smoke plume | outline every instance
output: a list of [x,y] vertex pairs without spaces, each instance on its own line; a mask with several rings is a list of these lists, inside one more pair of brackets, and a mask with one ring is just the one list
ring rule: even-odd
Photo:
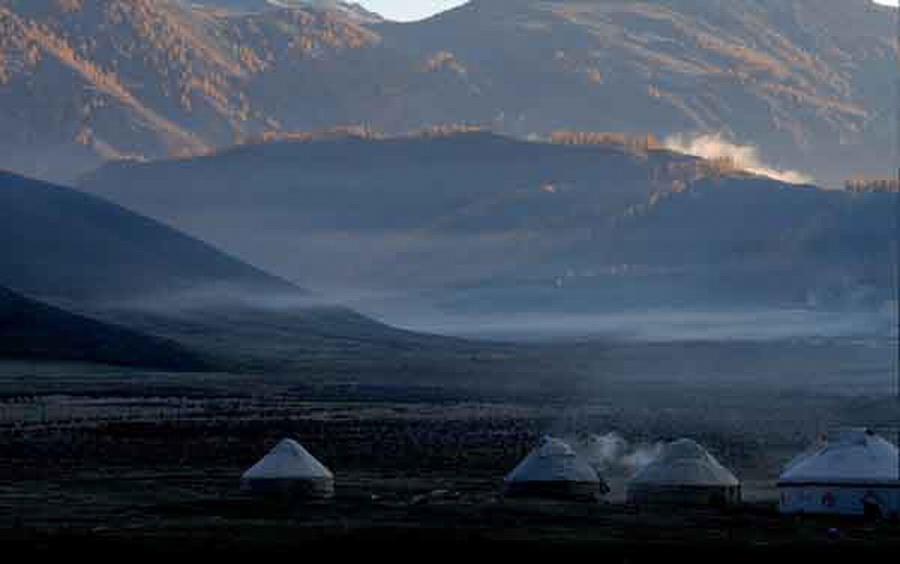
[[626,439],[616,432],[612,432],[605,435],[583,434],[569,442],[580,456],[584,458],[597,472],[606,477],[630,477],[654,460],[659,455],[662,448],[662,443],[632,445]]
[[766,165],[760,157],[758,148],[750,145],[738,145],[727,140],[720,134],[705,134],[689,136],[679,134],[665,138],[664,145],[669,150],[712,160],[719,159],[727,159],[733,162],[736,167],[750,173],[771,178],[783,182],[794,184],[810,184],[814,182],[814,178],[801,172],[792,170],[781,170]]

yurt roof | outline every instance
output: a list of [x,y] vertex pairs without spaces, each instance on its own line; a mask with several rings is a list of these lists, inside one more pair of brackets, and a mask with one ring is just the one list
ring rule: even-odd
[[658,457],[636,474],[631,483],[637,485],[704,486],[734,487],[740,484],[738,479],[702,446],[690,439],[680,439],[664,446]]
[[786,468],[779,481],[786,484],[811,483],[838,484],[898,482],[898,450],[893,444],[869,430],[863,429],[855,429],[841,432],[795,459]]
[[306,480],[325,479],[334,478],[332,473],[296,441],[291,439],[285,439],[280,442],[262,459],[244,473],[243,479],[247,480],[268,479],[285,479]]
[[601,483],[595,470],[572,449],[570,445],[561,440],[546,436],[539,445],[511,472],[505,478],[506,483],[537,482],[558,482]]

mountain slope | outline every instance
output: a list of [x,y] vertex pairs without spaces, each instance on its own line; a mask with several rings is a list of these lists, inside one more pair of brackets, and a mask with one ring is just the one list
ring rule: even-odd
[[369,34],[341,14],[285,9],[237,15],[171,0],[68,0],[1,0],[0,5],[0,108],[0,128],[11,133],[2,140],[0,166],[47,178],[66,179],[105,160],[198,154],[267,128],[274,118],[264,106],[251,102],[250,76],[272,67],[275,58],[292,57],[368,41]]
[[[893,10],[862,0],[665,0],[660,2],[593,0],[540,1],[478,0],[417,25],[380,28],[385,44],[424,57],[442,52],[439,71],[448,78],[441,91],[429,90],[429,101],[439,108],[454,108],[450,118],[490,123],[500,130],[520,135],[566,127],[607,131],[653,132],[662,137],[676,133],[723,132],[737,140],[759,146],[766,158],[783,167],[798,168],[832,184],[858,170],[889,171],[894,101],[892,80],[897,60]],[[445,102],[456,98],[456,108]]]
[[7,156],[1,166],[47,177],[59,177],[58,171],[85,166],[105,159],[158,154],[186,154],[204,150],[208,145],[190,130],[190,124],[177,122],[193,93],[192,78],[184,73],[196,58],[204,61],[201,72],[208,75],[226,73],[231,66],[204,43],[188,35],[182,14],[187,12],[165,2],[68,2],[6,0],[0,3],[0,104],[8,110],[0,114],[0,124],[7,133],[1,149]]
[[85,178],[81,188],[175,226],[292,280],[317,288],[364,287],[386,289],[462,283],[499,273],[526,260],[549,253],[596,222],[600,226],[631,205],[641,204],[654,192],[703,174],[704,163],[692,157],[638,147],[632,150],[621,144],[575,145],[525,142],[480,132],[379,139],[349,137],[249,146],[194,160],[113,165]]
[[189,5],[218,8],[222,8],[239,12],[256,12],[281,8],[325,10],[337,11],[352,18],[370,23],[376,23],[382,21],[381,16],[364,8],[360,4],[353,2],[345,2],[341,0],[179,0]]
[[68,180],[108,159],[194,155],[270,134],[362,123],[391,134],[440,123],[476,123],[516,137],[568,129],[654,133],[660,137],[701,132],[721,133],[735,142],[759,146],[764,158],[782,168],[798,169],[834,186],[853,174],[890,172],[894,74],[897,53],[892,10],[864,0],[665,0],[660,2],[597,0],[478,0],[423,22],[399,24],[361,16],[359,11],[301,4],[297,7],[238,11],[178,0],[0,0],[0,129],[8,133],[0,143],[0,166],[44,177]]
[[34,301],[0,287],[0,359],[26,359],[36,361],[72,361],[153,368],[167,370],[202,370],[207,368],[208,364],[197,355],[171,341],[147,336],[127,329],[103,323]]
[[529,276],[534,270],[517,272],[519,279],[551,285],[546,272],[554,272],[561,307],[578,310],[584,303],[586,293],[606,293],[606,301],[626,309],[686,307],[751,308],[766,307],[880,310],[893,300],[894,275],[892,242],[894,238],[896,194],[825,191],[813,187],[791,186],[766,178],[701,178],[682,189],[656,193],[644,203],[627,209],[608,230],[562,249],[539,277]]
[[172,299],[182,294],[204,297],[234,298],[262,293],[302,295],[302,290],[246,265],[200,242],[158,223],[125,210],[113,204],[71,189],[44,183],[7,173],[0,173],[0,284],[31,295],[63,300],[93,300],[108,301],[162,298]]

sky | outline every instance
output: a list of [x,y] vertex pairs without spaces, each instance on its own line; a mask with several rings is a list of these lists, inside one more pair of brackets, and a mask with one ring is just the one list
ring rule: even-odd
[[389,19],[404,21],[410,21],[422,19],[440,12],[465,3],[465,0],[355,0],[368,9],[372,10]]
[[[465,0],[356,0],[361,4],[389,19],[404,21],[412,21],[422,19],[440,12],[465,3]],[[897,6],[899,0],[874,0],[878,3]]]

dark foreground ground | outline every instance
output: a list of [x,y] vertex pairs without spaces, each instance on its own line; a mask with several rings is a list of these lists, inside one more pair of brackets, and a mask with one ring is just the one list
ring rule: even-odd
[[[592,557],[617,562],[689,552],[738,560],[805,551],[818,559],[900,548],[900,523],[786,518],[777,514],[775,480],[782,466],[819,434],[840,425],[884,424],[891,419],[890,350],[868,343],[814,343],[766,350],[694,344],[677,348],[681,361],[661,371],[661,357],[674,355],[673,348],[604,348],[594,363],[626,367],[631,379],[607,370],[594,382],[575,386],[570,395],[509,395],[432,388],[300,385],[292,376],[178,375],[86,367],[5,363],[0,368],[0,537],[3,547],[53,553],[69,557],[126,551],[134,558],[154,553],[289,554],[315,546],[342,553],[369,547],[397,558],[428,559],[501,541],[506,554],[585,552]],[[502,478],[543,434],[570,435],[580,431],[620,433],[638,450],[662,440],[688,435],[702,442],[743,479],[746,505],[730,510],[632,507],[624,503],[625,470],[608,475],[614,492],[598,504],[520,501],[502,498]],[[337,496],[328,502],[271,502],[247,497],[238,491],[238,476],[282,437],[297,438],[337,474]],[[716,377],[701,372],[730,365],[728,358],[743,358],[742,367]],[[784,381],[803,365],[806,385]],[[755,374],[746,363],[758,359],[767,374]]]

